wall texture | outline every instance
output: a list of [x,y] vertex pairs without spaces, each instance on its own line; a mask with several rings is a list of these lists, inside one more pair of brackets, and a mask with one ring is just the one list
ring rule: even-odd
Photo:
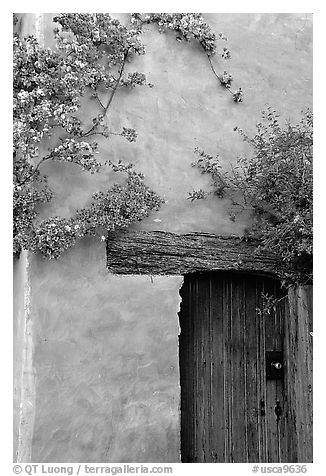
[[[107,462],[179,462],[179,430],[178,309],[182,277],[119,277],[109,274],[105,267],[105,245],[86,238],[54,263],[35,256],[29,258],[30,296],[29,310],[32,322],[32,337],[27,354],[35,375],[33,412],[28,414],[32,434],[24,441],[26,458],[34,462]],[[238,125],[252,134],[262,109],[269,105],[280,112],[283,118],[298,119],[301,109],[312,105],[312,17],[308,14],[205,14],[216,33],[222,32],[228,37],[232,58],[227,64],[217,61],[216,68],[220,73],[225,69],[233,73],[235,87],[241,86],[245,92],[244,104],[234,104],[230,96],[217,82],[204,55],[197,45],[176,42],[174,33],[159,34],[154,26],[147,27],[143,39],[148,53],[129,65],[127,71],[143,71],[155,87],[119,93],[114,99],[108,116],[113,129],[120,130],[122,126],[133,127],[138,131],[138,142],[130,144],[117,137],[101,142],[101,158],[131,162],[146,175],[147,183],[166,199],[166,204],[137,227],[142,229],[181,232],[201,231],[223,235],[242,234],[246,221],[234,223],[228,219],[225,201],[214,199],[192,203],[185,198],[193,188],[207,187],[209,181],[189,165],[194,160],[193,149],[198,146],[213,154],[218,153],[226,164],[248,150],[233,128]],[[41,213],[68,216],[87,203],[92,192],[108,187],[116,178],[108,170],[92,176],[69,164],[52,164],[43,165],[57,198]],[[46,45],[51,45],[51,14],[40,15],[21,14],[21,33],[36,32]],[[17,284],[17,310],[22,294],[23,286]],[[95,112],[97,107],[92,101],[84,107]],[[16,312],[16,320],[25,319],[23,314]],[[16,375],[20,375],[18,358]]]
[[178,407],[179,403],[178,328],[177,314],[179,307],[178,289],[182,283],[182,277],[116,277],[107,273],[102,253],[98,246],[83,246],[74,249],[68,258],[57,262],[49,269],[48,263],[37,258],[33,258],[31,280],[33,284],[31,310],[34,322],[34,351],[33,360],[36,371],[36,391],[35,426],[32,445],[32,460],[46,462],[56,461],[115,462],[139,461],[144,462],[167,461],[178,461],[179,455],[178,429],[179,423]]

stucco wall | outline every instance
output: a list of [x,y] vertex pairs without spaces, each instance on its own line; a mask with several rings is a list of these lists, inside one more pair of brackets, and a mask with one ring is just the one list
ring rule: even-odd
[[114,277],[105,270],[104,246],[80,246],[71,252],[65,259],[56,261],[50,269],[48,263],[35,257],[32,262],[31,280],[33,284],[31,310],[34,322],[34,365],[36,369],[36,404],[35,427],[32,445],[32,460],[45,462],[94,461],[129,462],[179,461],[178,429],[179,425],[178,407],[179,403],[178,325],[179,297],[177,291],[182,282],[182,277]]
[[[253,134],[262,109],[270,105],[282,115],[282,119],[297,119],[302,109],[312,104],[312,27],[311,16],[304,14],[208,14],[204,16],[217,33],[221,31],[227,36],[232,58],[228,62],[214,58],[217,71],[222,72],[226,69],[234,75],[234,88],[241,86],[245,92],[244,103],[235,105],[230,95],[220,86],[212,72],[206,57],[198,45],[191,43],[176,42],[174,32],[159,34],[155,26],[146,26],[143,38],[147,53],[128,64],[126,71],[143,71],[154,85],[152,89],[143,87],[128,91],[121,91],[114,98],[108,116],[111,130],[120,131],[123,126],[134,127],[139,134],[136,143],[129,143],[119,137],[112,136],[109,140],[98,140],[102,159],[130,161],[145,174],[148,184],[167,201],[165,206],[140,224],[141,228],[177,232],[204,231],[221,234],[242,234],[245,223],[231,222],[225,209],[225,202],[214,198],[193,203],[185,199],[193,188],[206,188],[210,180],[191,167],[194,157],[193,150],[198,146],[213,154],[219,153],[224,164],[234,161],[239,154],[248,151],[247,146],[233,129],[238,126]],[[73,213],[75,209],[87,203],[92,191],[106,188],[116,177],[105,169],[94,177],[69,164],[45,164],[43,170],[49,172],[51,184],[59,197],[45,211],[65,215]],[[99,111],[94,100],[85,105],[89,120]],[[50,30],[49,17],[45,18],[46,31]]]
[[[55,262],[35,256],[30,259],[31,317],[33,324],[32,360],[35,376],[35,411],[33,437],[24,444],[30,445],[32,461],[179,462],[179,404],[178,325],[179,290],[183,277],[119,277],[111,275],[105,270],[105,246],[94,239],[85,239]],[[310,14],[206,14],[206,19],[217,33],[221,31],[228,37],[232,58],[228,63],[217,62],[217,70],[233,72],[235,86],[241,86],[245,92],[244,104],[234,104],[229,94],[217,84],[203,53],[196,45],[176,42],[174,33],[159,34],[154,26],[147,27],[143,39],[148,53],[129,65],[127,71],[143,71],[155,86],[116,94],[109,115],[112,129],[119,130],[123,125],[137,129],[139,140],[131,145],[117,136],[101,143],[101,158],[131,162],[146,175],[147,183],[166,199],[162,209],[137,226],[143,229],[178,232],[201,231],[219,234],[242,234],[245,222],[234,223],[229,220],[224,202],[214,199],[192,203],[185,198],[193,188],[206,187],[209,181],[191,166],[194,147],[199,146],[214,154],[219,153],[226,164],[248,149],[232,128],[237,125],[252,133],[261,111],[267,104],[278,110],[284,118],[298,119],[301,109],[312,103],[312,20]],[[70,164],[45,164],[44,170],[57,197],[42,213],[68,216],[87,202],[92,192],[112,184],[115,176],[106,170],[93,177]],[[45,43],[50,44],[51,14],[39,19]],[[23,15],[22,32],[33,27],[33,16]],[[95,103],[88,103],[86,109],[96,111]]]
[[22,396],[22,372],[24,367],[25,331],[25,303],[27,276],[26,261],[26,254],[23,254],[19,260],[14,258],[13,267],[13,275],[14,279],[13,284],[13,293],[14,297],[13,308],[13,377],[13,415],[14,419],[13,432],[13,449],[14,459],[18,449],[18,441],[20,434],[20,429],[21,423],[20,419]]

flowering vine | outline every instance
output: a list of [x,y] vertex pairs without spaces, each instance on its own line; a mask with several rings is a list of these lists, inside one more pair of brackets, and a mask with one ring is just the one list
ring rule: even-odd
[[[125,74],[125,66],[134,56],[144,54],[144,48],[139,39],[140,31],[133,26],[125,26],[107,14],[60,14],[53,19],[59,25],[55,30],[56,50],[41,47],[34,36],[21,37],[14,33],[14,142],[14,252],[19,253],[21,249],[39,250],[48,258],[56,258],[66,249],[73,245],[77,239],[88,234],[99,234],[104,237],[108,230],[124,228],[148,215],[150,211],[158,209],[163,201],[145,185],[143,174],[135,172],[132,166],[113,165],[110,161],[103,162],[98,157],[98,143],[93,139],[98,136],[118,135],[133,143],[138,135],[134,129],[124,126],[121,132],[111,131],[108,116],[108,110],[117,91],[122,87],[132,89],[137,86],[152,85],[146,81],[146,75],[138,72]],[[47,185],[47,177],[40,171],[45,161],[69,162],[92,174],[107,166],[126,174],[125,185],[114,185],[105,192],[93,194],[90,206],[78,211],[69,219],[54,217],[43,220],[38,219],[38,206],[50,201],[54,194]],[[83,121],[78,117],[82,99],[86,95],[90,95],[97,101],[100,112],[93,118]],[[52,145],[45,154],[41,154],[40,145],[47,137]]]
[[201,13],[154,13],[143,15],[136,13],[131,14],[132,23],[140,27],[144,24],[154,23],[157,24],[160,32],[171,30],[177,32],[176,40],[181,41],[189,41],[193,39],[198,41],[206,55],[213,73],[221,85],[227,89],[232,95],[233,101],[238,103],[243,101],[243,90],[240,88],[234,91],[230,90],[233,79],[232,75],[225,70],[222,75],[217,73],[212,60],[213,56],[217,54],[224,60],[231,59],[231,53],[225,45],[219,52],[217,48],[217,40],[227,41],[227,37],[222,33],[216,35],[208,24],[204,20]]
[[[199,14],[149,14],[142,19],[140,14],[131,14],[131,21],[128,26],[106,14],[77,14],[62,13],[53,18],[57,26],[54,31],[56,49],[42,48],[34,36],[21,37],[14,33],[13,47],[14,99],[13,105],[14,201],[14,252],[18,253],[23,249],[42,252],[47,258],[58,258],[62,252],[74,244],[81,236],[98,234],[103,239],[108,231],[123,228],[146,217],[152,210],[157,210],[164,201],[144,184],[144,176],[134,170],[132,165],[100,160],[97,137],[108,138],[112,135],[118,135],[131,143],[136,141],[138,132],[126,125],[119,131],[112,130],[109,112],[113,99],[121,88],[132,91],[136,87],[154,87],[147,80],[145,74],[137,71],[126,73],[126,66],[137,56],[145,54],[145,48],[141,41],[143,23],[158,23],[160,27],[174,29],[184,39],[195,38],[202,45],[211,63],[211,57],[216,51],[217,38]],[[105,192],[93,194],[89,206],[77,211],[71,218],[51,217],[44,220],[39,220],[39,207],[50,201],[54,195],[47,182],[47,177],[42,171],[43,164],[49,161],[66,162],[92,174],[99,172],[103,166],[111,167],[113,171],[126,173],[125,185],[114,185]],[[84,97],[91,97],[97,103],[98,111],[95,117],[80,118],[81,103]],[[230,91],[232,76],[225,72],[219,80]],[[225,47],[221,56],[227,59],[230,55]],[[50,144],[46,153],[42,153],[45,143]],[[226,40],[221,34],[220,39]]]

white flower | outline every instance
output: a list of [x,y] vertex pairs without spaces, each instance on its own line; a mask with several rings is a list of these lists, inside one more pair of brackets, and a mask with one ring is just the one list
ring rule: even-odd
[[68,225],[66,225],[65,228],[67,231],[71,231],[71,227]]
[[75,225],[74,227],[76,230],[79,229],[79,225]]
[[19,92],[17,96],[18,96],[18,99],[22,102],[23,102],[29,98],[29,96],[28,92],[24,91],[20,92]]
[[105,241],[105,239],[106,239],[104,235],[101,236],[101,241]]

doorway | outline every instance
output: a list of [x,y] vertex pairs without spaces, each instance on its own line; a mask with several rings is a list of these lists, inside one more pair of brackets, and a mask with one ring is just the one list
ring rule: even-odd
[[261,462],[292,462],[290,428],[287,412],[287,398],[284,381],[286,370],[284,366],[284,324],[287,312],[287,301],[278,281],[271,278],[246,274],[221,272],[187,274],[180,292],[182,300],[179,315],[181,331],[179,338],[181,397],[181,462],[224,462],[228,463]]

